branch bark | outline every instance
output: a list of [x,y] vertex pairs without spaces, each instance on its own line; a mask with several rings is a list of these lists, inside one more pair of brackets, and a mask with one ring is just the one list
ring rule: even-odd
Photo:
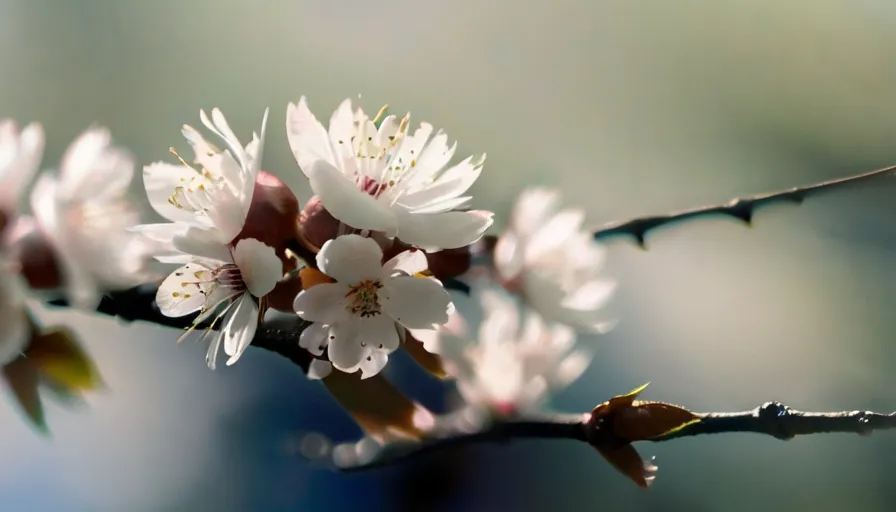
[[[176,318],[168,317],[162,314],[155,303],[156,285],[144,285],[132,289],[106,294],[95,311],[127,322],[140,321],[182,329],[189,327],[197,315],[190,315]],[[299,334],[311,323],[296,317],[284,317],[268,321],[260,325],[252,342],[252,346],[270,351],[285,357],[307,372],[312,356],[298,345]],[[66,307],[67,303],[63,300],[49,301],[50,306]]]
[[[597,448],[616,448],[632,443],[611,430],[607,432],[595,432],[589,430],[602,428],[589,425],[590,413],[577,414],[560,414],[535,418],[496,420],[484,429],[470,433],[460,429],[443,429],[414,443],[404,441],[386,445],[373,460],[341,469],[347,472],[357,472],[388,465],[414,457],[467,445],[486,442],[501,443],[519,439],[565,439],[587,443]],[[869,436],[874,430],[896,429],[896,413],[884,414],[866,411],[820,412],[805,412],[793,409],[779,402],[767,402],[749,411],[694,413],[700,420],[670,434],[646,440],[652,442],[660,442],[699,435],[729,433],[757,433],[785,440],[801,435],[828,433],[852,433]]]
[[646,249],[646,235],[656,229],[676,222],[717,215],[727,216],[739,220],[748,226],[752,224],[753,217],[758,208],[776,202],[791,202],[799,205],[805,198],[820,192],[874,178],[896,173],[896,166],[888,167],[843,178],[835,179],[805,186],[791,188],[774,192],[732,199],[724,203],[697,207],[661,215],[650,215],[627,220],[610,222],[595,230],[594,235],[596,239],[603,240],[621,236],[632,237],[641,249]]

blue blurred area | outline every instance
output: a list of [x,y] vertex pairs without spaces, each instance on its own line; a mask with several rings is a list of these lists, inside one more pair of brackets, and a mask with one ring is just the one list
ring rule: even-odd
[[[369,111],[387,103],[442,128],[459,141],[459,156],[487,151],[486,171],[475,187],[476,206],[495,210],[502,225],[515,194],[529,183],[556,186],[596,224],[639,214],[658,213],[831,178],[896,163],[896,35],[892,30],[896,9],[889,1],[752,0],[649,2],[564,0],[523,6],[504,0],[489,2],[233,2],[0,0],[0,115],[43,122],[48,133],[48,167],[76,134],[91,123],[103,124],[144,163],[167,158],[168,146],[182,147],[179,125],[198,123],[198,109],[219,106],[243,138],[256,128],[264,106],[272,107],[264,165],[295,187],[304,202],[310,193],[290,154],[282,128],[286,103],[305,93],[322,120],[346,97],[358,97]],[[360,432],[321,387],[276,355],[251,351],[236,366],[207,371],[202,345],[173,343],[178,332],[154,326],[120,326],[109,320],[47,310],[40,316],[46,323],[69,323],[79,331],[111,388],[78,412],[49,407],[50,439],[40,438],[23,423],[11,404],[1,408],[0,510],[118,511],[371,510],[881,510],[893,510],[894,435],[818,435],[784,442],[751,435],[710,436],[637,447],[661,468],[650,491],[638,490],[587,447],[553,440],[471,447],[372,472],[344,475],[305,462],[288,447],[305,432],[321,431],[337,440],[353,440]],[[645,398],[679,403],[695,410],[745,410],[772,399],[806,410],[895,410],[896,302],[896,181],[881,179],[811,199],[799,207],[781,203],[758,212],[750,229],[730,219],[707,219],[656,231],[644,252],[624,240],[611,242],[607,272],[621,282],[613,307],[619,328],[598,340],[599,356],[584,377],[554,401],[557,410],[580,411],[650,381]],[[444,406],[443,387],[401,360],[390,377],[415,397],[436,408]]]

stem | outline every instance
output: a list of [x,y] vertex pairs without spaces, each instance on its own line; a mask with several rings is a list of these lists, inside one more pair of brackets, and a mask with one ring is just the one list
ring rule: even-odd
[[784,201],[799,204],[807,197],[821,191],[873,178],[896,173],[896,166],[888,167],[847,177],[830,180],[806,186],[796,187],[769,193],[732,199],[724,203],[697,207],[661,215],[651,215],[607,223],[595,230],[594,235],[596,239],[602,240],[620,236],[631,236],[641,249],[646,249],[645,240],[646,235],[653,230],[675,222],[715,215],[724,215],[741,221],[749,226],[758,207],[777,202]]
[[[650,443],[708,434],[735,433],[758,433],[785,440],[801,435],[828,433],[854,433],[868,436],[875,430],[896,429],[896,413],[883,414],[866,411],[850,411],[821,413],[798,411],[778,402],[768,402],[752,410],[740,412],[721,412],[695,413],[701,420],[669,435],[650,439]],[[358,465],[342,468],[346,472],[364,471],[392,464],[410,458],[471,444],[486,442],[507,442],[518,439],[565,439],[588,443],[589,413],[577,414],[561,414],[536,418],[525,418],[496,421],[483,429],[472,433],[459,429],[444,429],[415,443],[403,442],[387,443],[373,460]],[[617,447],[630,442],[612,433],[601,433],[598,447]]]

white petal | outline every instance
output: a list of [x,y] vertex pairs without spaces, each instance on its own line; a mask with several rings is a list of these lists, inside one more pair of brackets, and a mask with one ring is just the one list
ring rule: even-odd
[[361,380],[376,376],[386,365],[388,361],[388,353],[381,351],[373,350],[363,359],[360,365],[361,373]]
[[514,205],[511,216],[510,228],[521,236],[527,236],[532,234],[547,221],[556,209],[560,199],[559,191],[538,187],[534,187],[525,190],[520,194]]
[[350,99],[346,99],[336,109],[330,119],[328,132],[331,146],[335,159],[335,166],[345,171],[342,166],[346,163],[350,163],[353,167],[356,166],[356,160],[353,154],[353,148],[352,139],[356,133],[354,125],[355,116],[352,111]]
[[224,336],[224,332],[220,331],[214,333],[212,340],[210,341],[206,356],[206,362],[209,369],[214,370],[216,369],[217,356],[219,352],[221,343],[222,343]]
[[223,328],[225,334],[224,339],[224,353],[230,356],[226,364],[230,366],[236,362],[250,344],[257,330],[259,309],[251,294],[245,293],[237,301],[229,320]]
[[289,145],[301,170],[308,176],[311,168],[316,160],[323,160],[334,166],[338,166],[333,154],[328,133],[310,110],[307,104],[306,98],[302,96],[296,105],[290,103],[287,108],[286,125]]
[[506,231],[499,237],[494,249],[493,258],[495,267],[504,279],[512,279],[521,273],[524,269],[525,262],[524,255],[525,245],[513,231]]
[[453,310],[453,304],[450,296],[439,281],[431,278],[424,278],[405,276],[400,276],[386,280],[379,294],[380,301],[384,312],[409,329],[430,329],[448,322],[449,315]]
[[576,380],[587,370],[593,358],[593,354],[588,351],[580,350],[572,353],[561,361],[557,367],[553,376],[550,382],[551,386],[557,389],[562,388],[567,386]]
[[352,373],[358,369],[362,360],[370,349],[362,345],[363,339],[363,333],[359,320],[351,319],[331,326],[328,335],[328,356],[334,367],[345,372]]
[[319,159],[311,167],[308,173],[311,188],[331,215],[343,223],[354,228],[382,231],[393,237],[396,227],[396,221],[395,214],[385,202],[377,200],[372,196],[358,188],[358,186],[330,163]]
[[374,239],[352,234],[348,234],[326,241],[316,257],[319,270],[343,284],[354,285],[365,280],[377,280],[383,276],[382,263],[383,251]]
[[205,305],[207,298],[205,294],[209,287],[207,282],[211,280],[211,273],[209,269],[195,263],[189,263],[173,271],[159,286],[156,296],[156,302],[162,314],[169,317],[181,317],[197,311]]
[[328,343],[327,337],[329,332],[329,326],[319,322],[314,322],[302,331],[299,338],[299,346],[307,350],[312,354],[316,356],[322,355],[324,350]]
[[239,241],[233,250],[234,263],[238,266],[243,279],[249,291],[256,297],[261,297],[271,292],[283,276],[282,263],[273,248],[255,239],[250,238]]
[[198,228],[190,227],[185,232],[177,234],[172,238],[173,247],[182,252],[226,263],[232,263],[233,261],[230,250],[227,245],[229,241],[225,241],[220,238],[221,233],[215,230],[207,230]]
[[385,263],[382,268],[383,274],[390,276],[397,272],[402,272],[407,275],[412,275],[427,270],[428,266],[428,262],[425,253],[420,250],[407,250],[398,254]]
[[200,119],[204,126],[218,136],[226,146],[225,150],[230,152],[232,156],[238,163],[241,168],[246,168],[247,164],[243,146],[230,128],[224,116],[218,108],[213,108],[211,121],[208,117],[204,110],[200,110]]
[[322,283],[300,292],[294,300],[294,309],[301,318],[310,321],[331,324],[344,319],[348,316],[346,295],[350,291],[347,285],[336,283]]
[[463,181],[458,179],[450,181],[436,184],[436,183],[431,184],[414,192],[403,194],[398,202],[403,206],[412,211],[417,212],[434,204],[451,204],[447,202],[465,192],[470,186],[463,187]]
[[600,279],[595,279],[582,284],[571,294],[563,300],[563,306],[567,308],[579,310],[594,310],[603,307],[612,297],[616,288],[616,283],[610,280]]
[[217,193],[212,198],[207,208],[204,212],[211,220],[213,224],[220,232],[221,239],[229,243],[242,231],[246,218],[248,214],[249,204],[244,201],[244,198],[226,193]]
[[396,212],[398,216],[398,237],[406,243],[426,249],[448,249],[464,247],[478,241],[493,222],[493,214],[489,212],[476,211],[462,212],[455,211],[431,214],[415,214],[400,210]]
[[447,135],[443,132],[439,131],[432,139],[423,151],[417,160],[417,167],[428,170],[432,169],[432,173],[438,172],[446,166],[453,156],[457,147],[456,141],[450,148],[447,144]]
[[471,155],[456,165],[446,170],[438,176],[435,183],[440,183],[460,179],[469,181],[469,185],[473,184],[481,173],[481,169],[486,159],[486,154],[482,154],[477,158]]
[[561,250],[571,238],[579,232],[585,217],[583,210],[566,210],[554,215],[551,219],[533,233],[527,242],[525,258],[527,263],[534,264],[544,255],[556,250]]
[[0,209],[8,211],[17,211],[20,201],[20,197],[38,169],[42,158],[45,140],[42,125],[35,123],[30,124],[19,133],[15,123],[11,121],[0,123]]
[[376,363],[372,352],[390,353],[399,347],[399,340],[394,321],[384,315],[379,315],[374,317],[364,318],[353,318],[330,327],[328,343],[328,354],[331,361],[336,368],[350,373],[356,371],[363,364],[368,365],[368,371],[372,370],[371,363]]
[[307,376],[308,380],[319,380],[328,376],[332,371],[332,364],[327,361],[319,359],[312,359],[309,365]]
[[417,214],[440,213],[452,210],[456,210],[467,209],[470,205],[472,201],[472,196],[464,196],[462,197],[455,197],[430,203],[424,206],[418,207],[413,209],[413,213]]
[[157,242],[162,245],[169,245],[172,250],[174,237],[180,234],[184,234],[189,227],[180,223],[159,223],[157,224],[143,224],[132,227],[128,231],[141,234],[150,240]]
[[69,147],[62,158],[59,174],[61,196],[67,200],[85,200],[100,197],[110,197],[123,194],[127,189],[132,179],[134,170],[134,159],[130,154],[118,148],[110,147],[111,135],[106,128],[95,127],[84,131]]
[[356,322],[361,328],[362,337],[367,345],[374,350],[379,351],[391,352],[397,350],[400,345],[400,338],[397,329],[400,329],[390,317],[383,314],[367,318],[362,318]]
[[516,340],[519,329],[520,320],[518,307],[509,304],[507,307],[498,307],[485,311],[486,315],[479,327],[479,342],[483,345],[497,345],[507,342]]
[[191,262],[197,259],[195,256],[189,254],[172,252],[173,253],[167,253],[155,256],[155,260],[164,264],[170,264],[183,265]]
[[37,180],[31,192],[30,199],[31,208],[35,218],[41,230],[48,233],[53,237],[62,229],[59,222],[60,213],[59,210],[60,205],[57,196],[58,185],[51,175],[45,174],[41,174]]

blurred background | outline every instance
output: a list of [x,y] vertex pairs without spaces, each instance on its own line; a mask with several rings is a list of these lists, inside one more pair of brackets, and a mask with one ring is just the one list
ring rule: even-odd
[[[48,133],[47,165],[54,163],[71,139],[93,122],[108,126],[119,143],[131,149],[143,164],[168,157],[168,146],[182,147],[180,124],[198,124],[198,109],[219,106],[244,141],[259,125],[264,107],[272,108],[263,166],[294,186],[303,202],[310,193],[288,149],[284,129],[286,103],[305,93],[319,118],[326,119],[344,97],[358,98],[372,112],[385,103],[432,123],[460,141],[458,155],[488,152],[485,172],[474,188],[477,206],[496,210],[501,225],[514,196],[528,184],[560,187],[570,205],[584,206],[595,224],[823,180],[896,163],[896,5],[886,0],[638,0],[567,0],[526,4],[510,1],[232,1],[0,0],[0,116],[43,122]],[[701,437],[638,447],[661,468],[650,491],[639,490],[586,447],[572,442],[527,441],[501,446],[481,446],[362,474],[341,475],[308,463],[287,449],[291,440],[307,431],[322,431],[342,441],[360,434],[324,390],[279,356],[250,350],[239,365],[207,371],[203,345],[174,343],[176,332],[152,325],[122,326],[106,319],[49,310],[40,316],[48,323],[69,323],[77,328],[111,388],[77,412],[49,405],[50,439],[34,434],[8,400],[0,409],[0,510],[106,511],[387,510],[893,510],[896,434],[810,436],[786,442],[749,434]],[[581,411],[651,380],[645,398],[675,402],[699,411],[744,410],[773,399],[807,410],[896,409],[896,271],[896,179],[885,178],[814,198],[802,206],[780,205],[760,211],[751,229],[725,219],[697,221],[656,232],[644,252],[625,240],[611,243],[608,271],[621,282],[613,308],[621,322],[611,334],[583,342],[599,344],[599,356],[584,377],[553,402],[560,411]],[[438,402],[441,387],[400,361],[390,377],[428,403]]]

